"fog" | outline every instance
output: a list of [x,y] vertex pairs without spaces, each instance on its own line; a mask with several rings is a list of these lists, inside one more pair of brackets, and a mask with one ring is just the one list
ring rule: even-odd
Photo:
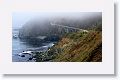
[[47,19],[62,18],[79,19],[80,19],[80,20],[88,18],[92,16],[94,17],[95,16],[102,16],[102,13],[100,12],[40,12],[42,13],[38,12],[14,12],[12,15],[12,24],[13,28],[20,28],[26,23],[32,20],[37,20],[38,19],[42,20]]

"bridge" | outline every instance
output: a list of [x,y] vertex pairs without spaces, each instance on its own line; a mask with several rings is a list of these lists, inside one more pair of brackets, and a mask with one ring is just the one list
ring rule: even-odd
[[58,30],[63,30],[63,27],[66,33],[70,32],[74,32],[79,31],[88,32],[88,30],[86,30],[82,29],[69,26],[62,25],[53,23],[50,23],[50,25],[58,27]]

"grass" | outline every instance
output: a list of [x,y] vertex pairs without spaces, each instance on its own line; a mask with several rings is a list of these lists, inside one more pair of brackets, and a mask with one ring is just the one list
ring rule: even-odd
[[[63,50],[59,53],[58,52],[59,56],[58,54],[57,57],[52,61],[62,62],[60,61],[65,62],[63,61],[68,62],[84,62],[93,61],[102,61],[102,47],[101,49],[102,45],[102,33],[97,31],[91,31],[87,33],[79,32],[75,33],[71,35],[67,36],[61,40],[58,44],[57,46],[56,44],[56,49],[59,48]],[[96,59],[98,54],[99,55],[99,59],[98,60]],[[95,53],[99,53],[97,54]],[[95,55],[96,57],[96,58],[95,58]]]
[[102,32],[100,31],[91,30],[88,32],[80,32],[82,31],[74,32],[70,33],[65,35],[57,44],[52,47],[47,51],[41,54],[38,54],[36,55],[37,59],[38,62],[45,61],[60,62],[101,62],[102,60]]

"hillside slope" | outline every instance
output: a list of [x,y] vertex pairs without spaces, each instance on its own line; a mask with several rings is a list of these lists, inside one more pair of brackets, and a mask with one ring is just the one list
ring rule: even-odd
[[[37,57],[36,61],[45,61],[60,62],[101,62],[102,60],[102,33],[101,31],[97,31],[91,30],[93,31],[85,32],[75,32],[67,34],[56,44],[47,51],[46,52],[42,54],[38,54],[36,55]],[[44,54],[44,58],[43,56]]]

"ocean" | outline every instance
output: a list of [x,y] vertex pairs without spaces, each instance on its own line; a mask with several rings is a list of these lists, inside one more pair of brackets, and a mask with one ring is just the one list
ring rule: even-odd
[[41,43],[41,45],[35,45],[31,44],[26,41],[20,40],[18,36],[19,30],[20,29],[13,29],[12,32],[12,37],[13,35],[12,42],[12,61],[15,62],[35,62],[35,60],[30,58],[32,58],[32,55],[26,54],[24,55],[26,56],[22,56],[18,55],[22,53],[22,52],[29,51],[46,51],[48,48],[53,46],[54,44],[54,42],[49,42]]

